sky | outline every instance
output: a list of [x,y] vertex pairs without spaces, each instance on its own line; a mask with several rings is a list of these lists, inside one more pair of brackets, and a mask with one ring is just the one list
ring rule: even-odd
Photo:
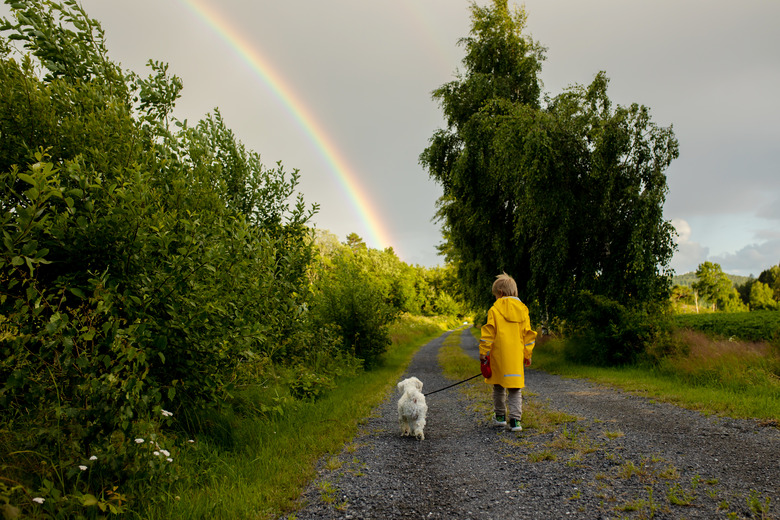
[[[105,29],[110,58],[145,76],[148,59],[166,62],[185,85],[175,115],[194,124],[217,107],[236,136],[270,168],[280,161],[288,171],[299,169],[304,200],[321,206],[313,224],[344,239],[355,232],[372,248],[392,247],[404,262],[428,266],[443,264],[435,249],[441,241],[440,226],[434,219],[440,188],[419,165],[419,156],[435,131],[446,124],[430,92],[453,79],[462,66],[463,49],[457,42],[470,31],[469,0],[82,0],[82,5]],[[631,0],[526,0],[527,34],[547,48],[541,74],[544,92],[554,96],[573,84],[588,84],[602,69],[610,79],[609,96],[616,105],[644,104],[658,126],[672,126],[680,144],[680,156],[667,171],[669,190],[663,212],[678,230],[678,249],[670,266],[679,274],[692,271],[705,260],[719,263],[726,273],[755,276],[780,262],[780,35],[780,3],[776,0]],[[7,16],[9,7],[2,4],[0,15]]]

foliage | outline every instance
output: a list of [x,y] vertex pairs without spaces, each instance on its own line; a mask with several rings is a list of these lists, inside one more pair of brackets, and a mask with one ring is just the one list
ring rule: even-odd
[[[691,287],[698,279],[694,271],[678,275],[674,275],[672,278],[672,284],[678,286]],[[726,277],[730,280],[735,287],[740,286],[752,278],[750,277],[725,273]]]
[[765,341],[777,343],[780,339],[780,311],[755,311],[753,312],[694,314],[675,315],[673,319],[676,326],[700,331],[708,334],[726,338],[732,337],[746,341]]
[[700,300],[710,306],[712,310],[727,312],[739,312],[747,310],[777,310],[780,306],[780,266],[774,266],[762,272],[758,279],[752,277],[742,277],[723,273],[719,264],[704,262],[698,266],[696,273],[691,273],[673,278],[675,285],[672,292],[672,300],[679,309],[682,304],[695,305],[698,313]]
[[317,323],[335,323],[340,329],[342,350],[363,360],[367,369],[378,365],[382,355],[390,344],[388,325],[396,316],[397,310],[386,301],[381,290],[370,276],[362,271],[352,252],[348,250],[333,259],[332,269],[323,273],[321,278],[316,285],[317,291],[312,306],[312,312]]
[[[279,359],[305,337],[304,300],[308,284],[305,274],[312,254],[306,223],[313,213],[295,193],[299,174],[263,167],[257,154],[245,150],[216,112],[193,127],[176,122],[172,132],[170,115],[182,87],[179,79],[167,75],[167,66],[150,61],[152,75],[146,79],[124,72],[107,58],[102,29],[74,2],[27,1],[10,3],[17,22],[5,21],[0,70],[3,85],[0,109],[0,221],[3,237],[0,259],[0,428],[8,434],[1,447],[3,478],[25,483],[18,505],[26,514],[39,506],[28,501],[32,495],[44,498],[43,511],[119,512],[127,507],[127,499],[173,479],[172,465],[149,452],[149,444],[136,445],[135,438],[173,447],[173,427],[187,427],[180,420],[189,410],[212,407],[229,395],[246,359]],[[7,40],[15,41],[26,50],[18,62]],[[94,456],[100,463],[85,464]]]
[[[600,72],[589,86],[575,86],[542,104],[538,76],[544,49],[523,34],[527,15],[520,8],[510,12],[506,0],[494,0],[489,7],[472,6],[472,35],[461,40],[466,50],[465,73],[433,92],[447,120],[447,129],[437,131],[419,159],[443,189],[438,212],[447,242],[441,250],[457,265],[458,276],[468,301],[477,308],[489,307],[492,278],[503,270],[516,278],[521,298],[530,303],[532,312],[545,319],[596,318],[599,312],[582,314],[582,303],[591,293],[628,311],[612,313],[614,317],[653,317],[662,311],[669,294],[669,264],[674,249],[672,224],[663,220],[662,209],[667,188],[664,171],[678,154],[678,144],[671,129],[655,126],[646,107],[638,105],[614,107],[607,95],[607,77]],[[592,334],[599,334],[603,328],[582,326]],[[628,359],[634,346],[627,346]]]
[[632,307],[627,307],[605,297],[586,292],[582,294],[581,305],[573,326],[574,330],[568,343],[566,353],[569,358],[575,361],[595,365],[619,365],[635,362],[648,346],[664,341],[663,337],[668,333],[668,322],[658,315],[652,319],[642,310]]
[[312,269],[312,278],[316,280],[321,271],[331,270],[336,261],[349,257],[359,266],[362,273],[371,278],[371,282],[380,292],[384,301],[400,312],[426,316],[447,315],[464,315],[466,306],[462,301],[461,289],[452,266],[436,267],[431,268],[409,265],[401,261],[390,247],[383,251],[368,248],[362,238],[355,233],[351,233],[342,245],[336,236],[325,231],[317,231],[315,245],[319,253],[319,259]]
[[749,305],[751,310],[777,310],[780,308],[780,304],[773,297],[773,291],[768,285],[756,280],[755,283],[751,284],[749,300]]
[[771,310],[780,308],[780,265],[777,265],[763,271],[757,279],[751,277],[736,287],[743,302],[749,306],[751,310]]
[[692,287],[707,301],[711,303],[713,310],[719,309],[728,312],[742,311],[744,307],[737,291],[733,286],[731,281],[723,272],[719,264],[707,261],[699,265],[696,274],[698,281],[694,283]]
[[291,394],[297,399],[308,400],[306,399],[316,400],[329,390],[335,387],[334,381],[329,377],[325,375],[319,375],[309,370],[304,367],[300,367],[297,378],[290,383]]
[[[353,436],[358,426],[395,385],[415,351],[423,344],[441,334],[453,324],[443,319],[404,315],[390,326],[390,336],[404,338],[394,342],[386,354],[384,364],[374,370],[337,378],[337,388],[314,399],[294,401],[288,398],[285,380],[269,379],[262,389],[284,401],[284,413],[261,417],[251,414],[242,414],[230,418],[239,447],[230,451],[205,440],[186,445],[197,449],[186,450],[182,455],[183,474],[170,491],[171,500],[148,502],[139,514],[141,518],[182,518],[237,519],[280,518],[299,506],[299,497],[314,475],[317,461],[327,454],[340,450]],[[237,390],[235,396],[250,405],[256,402],[256,387]]]

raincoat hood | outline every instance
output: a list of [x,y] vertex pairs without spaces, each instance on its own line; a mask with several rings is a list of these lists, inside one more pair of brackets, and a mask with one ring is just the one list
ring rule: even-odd
[[527,308],[518,297],[502,297],[496,301],[493,307],[506,321],[510,322],[517,323],[529,320],[529,317]]

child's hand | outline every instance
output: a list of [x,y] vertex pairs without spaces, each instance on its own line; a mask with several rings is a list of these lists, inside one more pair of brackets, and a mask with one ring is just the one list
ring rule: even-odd
[[524,358],[524,366],[527,367],[531,365],[531,359],[529,358]]
[[487,358],[487,356],[483,354],[480,354],[479,356],[480,362],[484,362]]

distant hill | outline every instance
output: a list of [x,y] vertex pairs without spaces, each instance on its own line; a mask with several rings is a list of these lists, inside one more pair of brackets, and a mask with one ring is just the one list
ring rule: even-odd
[[[672,285],[677,285],[691,287],[693,283],[699,281],[694,271],[679,275],[673,276],[672,281]],[[733,275],[726,273],[726,275],[735,287],[743,284],[751,278],[749,277],[737,275]]]

